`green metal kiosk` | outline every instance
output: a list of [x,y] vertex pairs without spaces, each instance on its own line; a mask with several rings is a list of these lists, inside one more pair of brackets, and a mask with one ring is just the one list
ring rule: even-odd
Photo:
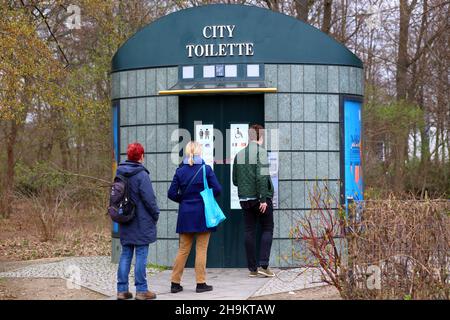
[[[349,196],[344,183],[355,178],[346,176],[345,106],[347,102],[361,106],[363,91],[363,66],[361,61],[345,47],[317,29],[294,18],[265,9],[251,6],[217,4],[186,9],[165,16],[141,29],[119,48],[112,61],[112,102],[115,162],[126,160],[126,146],[132,142],[140,142],[145,148],[145,165],[149,170],[161,212],[158,224],[158,241],[150,246],[149,263],[171,266],[178,250],[178,236],[175,232],[177,217],[177,204],[167,199],[167,191],[181,155],[177,147],[180,141],[180,129],[185,129],[193,139],[203,140],[205,161],[211,164],[224,190],[218,201],[228,218],[211,237],[208,254],[208,267],[245,267],[243,220],[230,179],[232,158],[236,151],[246,143],[246,131],[250,123],[261,123],[270,132],[267,138],[272,178],[276,189],[274,218],[275,226],[270,265],[280,267],[299,265],[292,252],[304,250],[301,242],[290,238],[290,230],[302,215],[312,210],[307,195],[317,182],[326,183],[338,202],[344,203]],[[120,251],[117,225],[113,225],[112,260],[117,263]],[[360,139],[356,141],[353,134],[348,144],[355,154],[360,150]],[[223,139],[216,139],[217,131],[223,132]],[[193,264],[192,253],[188,265]],[[355,186],[362,188],[361,180]]]

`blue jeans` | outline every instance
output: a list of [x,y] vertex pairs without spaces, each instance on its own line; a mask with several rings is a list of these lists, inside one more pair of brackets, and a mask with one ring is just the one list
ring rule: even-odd
[[146,274],[146,269],[149,246],[147,245],[123,245],[119,263],[118,271],[117,276],[117,292],[129,292],[129,283],[128,279],[134,250],[136,251],[135,272],[135,280],[136,292],[140,293],[147,292],[148,290]]

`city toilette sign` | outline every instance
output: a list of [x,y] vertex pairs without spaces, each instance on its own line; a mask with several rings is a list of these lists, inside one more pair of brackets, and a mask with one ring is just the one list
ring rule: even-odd
[[[187,54],[189,58],[196,57],[214,57],[237,56],[253,56],[254,52],[254,43],[248,42],[242,43],[230,43],[208,44],[190,44],[186,45]],[[232,39],[235,31],[235,25],[208,25],[203,28],[202,32],[204,39],[221,39],[228,38]]]

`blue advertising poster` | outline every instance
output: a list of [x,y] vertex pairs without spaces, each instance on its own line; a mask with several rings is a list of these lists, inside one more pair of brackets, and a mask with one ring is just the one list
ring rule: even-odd
[[345,167],[345,203],[346,209],[349,203],[363,200],[363,182],[361,162],[361,112],[361,102],[350,100],[344,100],[344,133],[345,137],[344,144],[345,155],[344,159]]

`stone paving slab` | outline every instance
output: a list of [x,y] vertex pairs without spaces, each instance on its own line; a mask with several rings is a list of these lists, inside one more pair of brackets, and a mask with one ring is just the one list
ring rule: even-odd
[[[159,300],[227,300],[232,299],[241,300],[257,296],[261,296],[304,289],[324,285],[320,280],[320,271],[316,269],[309,269],[301,268],[281,270],[273,269],[276,275],[274,278],[266,278],[262,277],[250,278],[246,269],[230,268],[207,268],[207,283],[214,286],[214,291],[199,294],[195,292],[195,272],[193,268],[186,268],[182,279],[183,291],[176,294],[170,293],[170,282],[171,270],[161,271],[148,267],[147,273],[149,289],[157,293]],[[82,257],[66,258],[61,261],[31,265],[7,272],[1,272],[0,277],[41,278],[58,278],[69,279],[75,284],[103,294],[111,299],[115,299],[116,291],[116,284],[117,264],[113,264],[109,256],[101,257]],[[130,291],[135,293],[133,272],[133,266],[130,273]]]
[[327,283],[321,282],[321,274],[319,269],[315,268],[296,268],[292,269],[288,269],[276,272],[276,276],[257,290],[253,295],[254,297],[299,290],[325,285]]
[[[70,279],[74,285],[82,286],[108,296],[116,295],[117,264],[112,264],[110,256],[102,256],[100,257],[83,257],[67,258],[58,262],[31,265],[13,271],[0,273],[0,277],[37,278],[57,278]],[[150,276],[158,272],[156,269],[148,268],[146,273]],[[134,279],[131,275],[129,283],[134,284]],[[132,267],[130,274],[133,274],[134,270]]]
[[207,269],[207,284],[213,285],[213,291],[202,293],[195,293],[196,284],[195,275],[195,270],[191,268],[187,268],[184,272],[181,284],[185,290],[176,294],[170,293],[170,284],[171,270],[164,271],[158,274],[151,276],[148,280],[150,290],[156,291],[159,300],[196,300],[200,299],[209,300],[244,300],[249,298],[261,287],[270,282],[270,278],[261,277],[249,278],[247,269],[227,268],[211,268]]

